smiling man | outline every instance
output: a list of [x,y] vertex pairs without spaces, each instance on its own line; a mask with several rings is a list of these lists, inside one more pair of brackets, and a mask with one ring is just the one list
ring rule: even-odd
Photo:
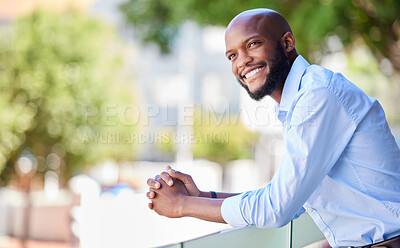
[[335,73],[317,65],[310,65],[303,57],[298,55],[295,48],[295,39],[287,22],[279,13],[268,9],[256,9],[243,12],[234,18],[227,27],[225,37],[227,58],[231,61],[233,74],[253,99],[259,100],[268,95],[278,103],[278,118],[282,122],[286,149],[280,166],[270,183],[263,188],[238,194],[207,192],[200,191],[190,176],[174,170],[168,166],[167,171],[147,182],[150,188],[147,195],[151,200],[149,207],[162,215],[169,217],[190,216],[210,221],[226,223],[236,227],[252,225],[264,228],[274,228],[283,226],[307,211],[333,247],[345,246],[392,247],[400,247],[400,151],[388,126],[384,112],[378,101],[368,96],[339,73]]

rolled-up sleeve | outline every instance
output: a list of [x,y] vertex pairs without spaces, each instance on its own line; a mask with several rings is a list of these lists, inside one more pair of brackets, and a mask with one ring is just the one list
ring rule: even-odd
[[317,88],[303,93],[296,100],[297,107],[288,113],[287,119],[289,124],[285,128],[285,142],[286,150],[279,168],[271,182],[263,188],[247,192],[225,199],[221,207],[221,215],[227,223],[235,227],[243,227],[249,225],[265,228],[275,228],[283,226],[304,212],[303,205],[335,164],[353,135],[356,125],[338,97],[326,88]]
[[240,206],[243,196],[247,194],[249,192],[246,192],[241,194],[224,199],[224,200],[221,207],[221,214],[224,220],[229,224],[234,227],[244,227],[248,225],[248,224],[245,220],[242,215],[242,212]]

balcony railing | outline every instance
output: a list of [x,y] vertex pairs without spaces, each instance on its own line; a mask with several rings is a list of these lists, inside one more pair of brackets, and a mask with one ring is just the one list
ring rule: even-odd
[[255,248],[261,247],[268,248],[300,248],[324,239],[324,236],[314,223],[310,216],[305,213],[299,218],[289,223],[289,224],[283,227],[274,229],[261,229],[253,227],[249,227],[228,231],[223,231],[203,237],[171,245],[165,246],[167,248],[219,248],[223,247],[236,248],[250,247]]

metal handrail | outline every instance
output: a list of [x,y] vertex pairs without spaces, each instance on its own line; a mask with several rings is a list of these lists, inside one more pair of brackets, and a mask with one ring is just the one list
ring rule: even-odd
[[272,229],[261,229],[254,227],[249,227],[238,229],[233,229],[225,230],[220,232],[195,239],[175,244],[164,246],[166,248],[217,248],[225,247],[234,248],[250,247],[255,248],[260,247],[283,248],[299,248],[311,244],[320,240],[324,239],[324,236],[314,223],[310,216],[306,213],[297,219],[292,221],[284,227]]

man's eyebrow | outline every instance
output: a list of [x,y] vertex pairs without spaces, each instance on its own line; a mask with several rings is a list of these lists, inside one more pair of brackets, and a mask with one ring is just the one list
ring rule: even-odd
[[232,51],[233,50],[229,50],[225,52],[225,56],[226,55]]
[[255,35],[253,36],[252,36],[244,41],[244,43],[246,43],[250,40],[254,38],[261,36],[259,35]]
[[[244,41],[243,43],[246,43],[250,40],[254,38],[256,38],[260,36],[261,35],[254,35]],[[226,55],[231,52],[233,51],[231,50],[227,50],[229,51],[226,51],[225,55]]]

